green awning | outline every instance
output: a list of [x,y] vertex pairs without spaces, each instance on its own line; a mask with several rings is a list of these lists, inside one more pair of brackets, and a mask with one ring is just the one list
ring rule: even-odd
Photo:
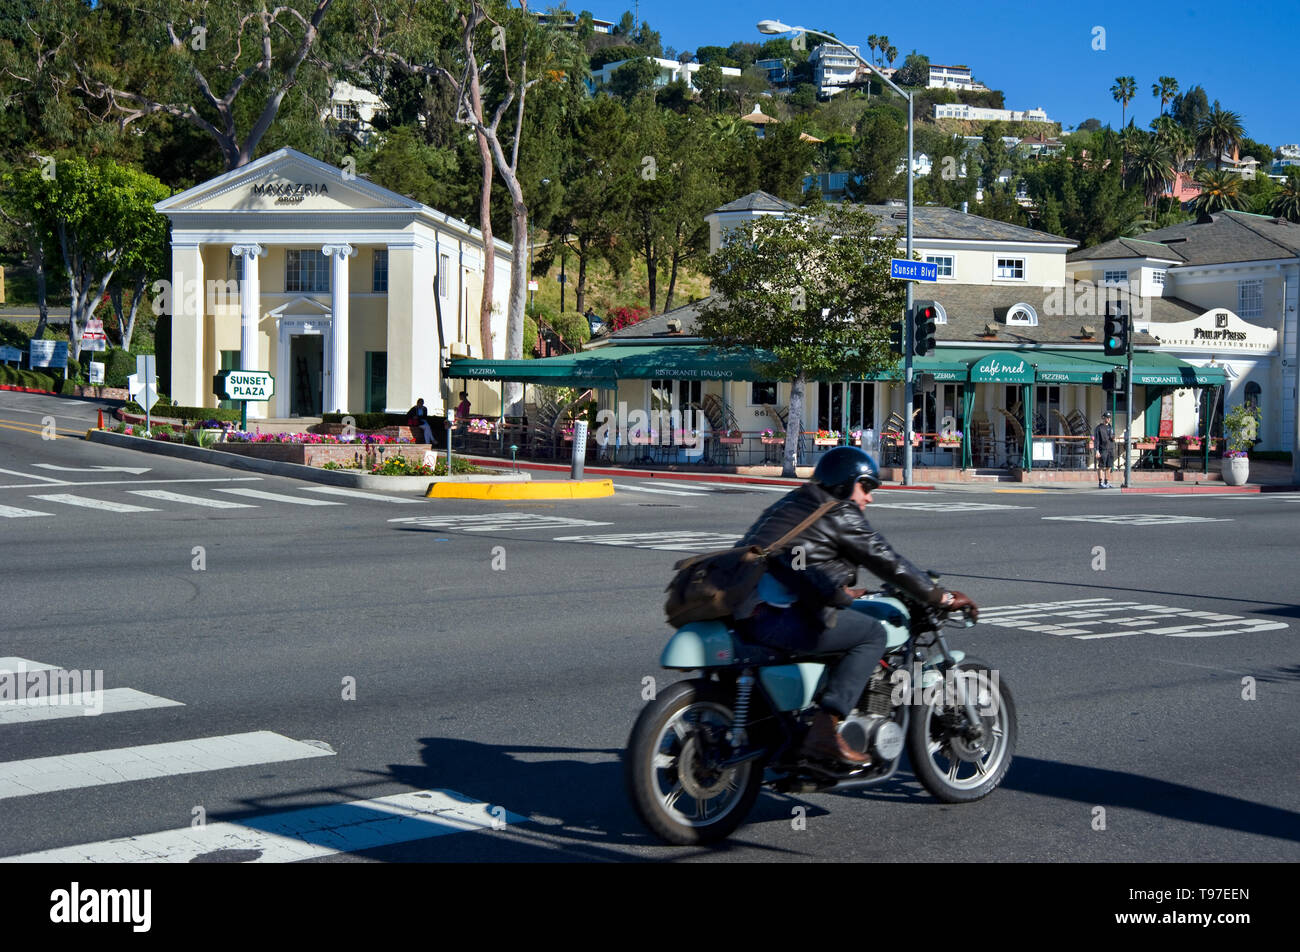
[[452,360],[447,375],[452,378],[482,380],[496,382],[508,381],[555,386],[575,386],[614,389],[617,385],[617,363],[606,351],[584,351],[571,354],[541,359],[509,359],[493,360],[458,358]]
[[1085,352],[1037,352],[1029,358],[1036,366],[1036,378],[1039,383],[1058,384],[1062,383],[1091,385],[1101,383],[1103,373],[1115,370],[1117,358]]
[[587,353],[602,353],[617,358],[617,376],[621,379],[726,380],[767,380],[771,376],[762,372],[760,367],[776,358],[769,352],[753,350],[722,351],[708,346],[669,345],[665,346],[636,346],[608,347]]
[[1227,382],[1223,369],[1216,367],[1198,367],[1165,353],[1149,352],[1134,354],[1133,383],[1137,385],[1187,387],[1223,385]]
[[969,380],[973,383],[991,382],[1006,383],[1032,383],[1034,379],[1034,367],[1026,353],[1019,351],[998,351],[986,354],[971,364]]

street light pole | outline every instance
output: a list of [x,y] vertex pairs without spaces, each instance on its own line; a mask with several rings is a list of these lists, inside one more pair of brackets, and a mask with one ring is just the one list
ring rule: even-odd
[[[901,89],[872,64],[833,34],[801,27],[791,27],[777,20],[762,20],[757,25],[758,32],[769,35],[793,32],[819,36],[840,45],[883,82],[907,101],[907,141],[906,250],[907,260],[913,260],[914,214],[913,173],[914,167],[914,102],[912,94]],[[913,365],[914,338],[911,318],[913,299],[912,281],[906,283],[906,301],[903,322],[904,367],[905,373],[904,442],[904,485],[913,485],[913,429],[914,378]]]

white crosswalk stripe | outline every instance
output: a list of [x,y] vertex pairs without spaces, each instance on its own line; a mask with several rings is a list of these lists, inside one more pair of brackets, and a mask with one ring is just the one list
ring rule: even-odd
[[53,513],[31,510],[20,508],[0,505],[0,517],[9,518],[20,518],[44,516],[52,516]]
[[401,517],[387,520],[392,523],[402,523],[470,532],[496,532],[575,527],[612,525],[608,522],[588,520],[567,517],[549,516],[526,512],[506,512],[504,513],[469,515]]
[[1288,623],[1210,611],[1103,598],[1094,598],[985,608],[980,611],[980,624],[1085,640],[1105,639],[1143,634],[1176,637],[1212,637],[1289,628]]
[[336,506],[345,504],[338,502],[285,495],[262,490],[247,488],[218,488],[214,491],[252,498],[308,506]]
[[568,536],[554,538],[558,542],[571,542],[675,551],[710,551],[733,547],[738,540],[735,534],[708,532],[670,531],[666,532],[650,532]]
[[220,822],[0,858],[0,863],[116,863],[133,862],[178,863],[226,858],[259,863],[292,862],[422,840],[443,835],[504,829],[509,824],[525,822],[529,818],[450,790],[424,790],[385,797],[258,815],[234,822]]
[[316,486],[318,487],[306,487],[307,491],[311,492],[357,498],[374,501],[380,501],[401,504],[420,504],[426,501],[422,498],[408,498],[385,495],[349,488]]
[[120,513],[154,512],[159,510],[148,507],[137,506],[124,503],[79,496],[69,493],[37,495],[30,497],[36,499],[84,508]]
[[659,494],[677,496],[701,496],[707,493],[697,491],[679,490],[669,489],[639,485],[630,485],[619,483],[613,483],[614,488],[621,491],[640,492],[654,494]]
[[1093,522],[1113,524],[1142,526],[1213,522],[1218,521],[1233,521],[1230,519],[1183,515],[1153,514],[1093,514],[1089,515],[1057,516],[1043,516],[1043,520],[1060,521]]
[[11,700],[0,699],[0,725],[79,716],[91,716],[176,706],[183,706],[181,702],[149,694],[130,688],[115,688],[99,691],[86,691]]
[[128,490],[132,494],[167,501],[218,509],[257,508],[256,505],[187,495],[166,490]]
[[870,509],[888,508],[941,513],[956,512],[969,512],[995,510],[1024,509],[1030,509],[1035,507],[1006,504],[953,501],[946,501],[880,502],[872,501]]
[[0,799],[17,797],[178,775],[333,755],[334,751],[267,731],[256,731],[174,742],[78,753],[0,763]]

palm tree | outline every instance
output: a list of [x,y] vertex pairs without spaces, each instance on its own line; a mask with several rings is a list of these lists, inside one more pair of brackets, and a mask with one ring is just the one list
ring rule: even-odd
[[882,55],[889,46],[889,39],[887,35],[881,35],[878,37],[877,48]]
[[880,39],[877,34],[870,34],[867,41],[869,49],[872,51],[872,59],[874,62],[874,53],[879,45]]
[[1134,150],[1129,168],[1131,181],[1142,186],[1146,206],[1154,206],[1169,183],[1173,180],[1175,173],[1168,150],[1158,137],[1152,136],[1138,144]]
[[1176,172],[1184,171],[1186,164],[1195,154],[1196,145],[1189,131],[1170,116],[1165,115],[1153,120],[1152,125],[1155,137],[1168,153]]
[[1211,110],[1201,121],[1197,130],[1197,144],[1213,152],[1216,170],[1220,167],[1222,155],[1236,146],[1244,136],[1244,130],[1238,114],[1222,109],[1217,99]]
[[1163,116],[1166,105],[1176,96],[1179,90],[1178,82],[1174,77],[1163,76],[1158,78],[1158,82],[1152,85],[1152,94],[1160,99],[1161,105],[1161,115]]
[[1300,176],[1291,175],[1282,184],[1270,208],[1271,213],[1277,217],[1300,223]]
[[884,52],[885,59],[891,67],[893,62],[896,60],[899,50],[890,44]]
[[1192,209],[1200,215],[1205,215],[1224,210],[1240,210],[1246,207],[1246,199],[1241,194],[1242,179],[1237,175],[1228,171],[1200,168],[1194,178],[1201,187],[1201,192],[1192,203]]
[[1126,112],[1126,106],[1136,97],[1136,81],[1133,76],[1127,77],[1117,77],[1116,82],[1111,88],[1111,92],[1115,101],[1120,102],[1122,106],[1122,120],[1121,127],[1125,126]]

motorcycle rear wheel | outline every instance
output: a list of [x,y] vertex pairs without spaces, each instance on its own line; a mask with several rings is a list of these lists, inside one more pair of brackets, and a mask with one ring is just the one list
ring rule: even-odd
[[934,702],[915,704],[912,708],[907,741],[909,759],[915,775],[929,793],[945,803],[971,802],[985,797],[1000,784],[1012,762],[1017,736],[1015,705],[1009,689],[985,663],[969,658],[955,665],[957,671],[975,676],[976,696],[972,697],[983,733],[977,742],[963,736],[953,725],[967,721],[963,710],[947,706],[942,685]]
[[730,768],[718,768],[715,762],[731,754],[724,736],[734,723],[733,700],[719,685],[702,679],[674,683],[643,709],[632,730],[625,760],[625,778],[633,807],[645,826],[662,839],[677,846],[714,842],[725,838],[745,820],[759,794],[763,776],[762,760],[751,760]]

